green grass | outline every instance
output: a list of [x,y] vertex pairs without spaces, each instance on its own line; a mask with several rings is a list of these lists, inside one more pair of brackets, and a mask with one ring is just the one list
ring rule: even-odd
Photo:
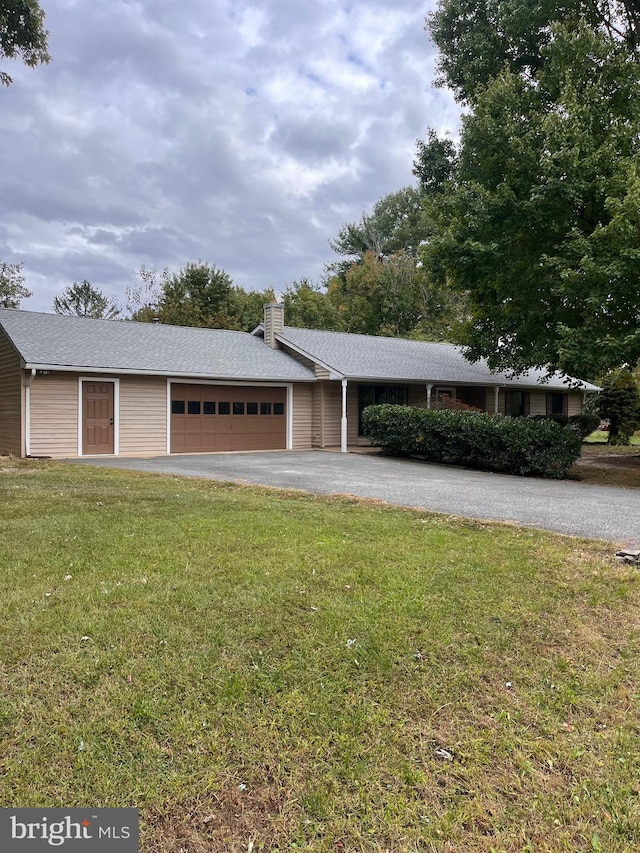
[[638,570],[614,563],[610,546],[512,527],[464,521],[352,501],[51,463],[14,464],[0,472],[2,658],[0,700],[0,806],[138,806],[142,815],[142,852],[324,851],[483,851],[632,851],[640,845],[639,789],[640,592]]
[[[609,435],[607,431],[597,430],[585,438],[585,443],[607,444]],[[636,446],[640,445],[640,433],[636,432],[630,439],[630,443],[632,446]]]

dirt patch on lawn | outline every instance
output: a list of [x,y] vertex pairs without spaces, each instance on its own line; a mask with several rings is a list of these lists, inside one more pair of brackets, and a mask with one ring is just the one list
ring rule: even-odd
[[575,464],[585,466],[590,466],[602,468],[625,468],[640,469],[640,453],[609,453],[595,454],[581,457]]

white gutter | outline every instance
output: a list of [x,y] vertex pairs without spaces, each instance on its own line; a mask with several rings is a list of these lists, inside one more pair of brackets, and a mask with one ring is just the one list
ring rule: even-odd
[[238,376],[219,376],[209,373],[202,374],[196,373],[174,373],[162,370],[148,369],[131,369],[114,367],[108,368],[83,365],[78,366],[49,364],[36,364],[26,363],[25,368],[31,370],[47,370],[53,372],[69,372],[96,375],[123,375],[165,377],[176,380],[188,379],[207,380],[213,382],[224,381],[229,383],[242,382],[249,384],[277,383],[282,385],[293,382],[316,382],[316,376],[288,377],[268,377],[261,378],[254,375]]

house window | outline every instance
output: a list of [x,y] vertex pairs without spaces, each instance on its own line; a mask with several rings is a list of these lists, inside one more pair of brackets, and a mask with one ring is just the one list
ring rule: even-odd
[[220,401],[222,402],[218,402],[218,415],[229,415],[231,411],[230,402],[224,401],[225,402]]
[[529,412],[529,392],[518,390],[507,390],[505,393],[505,414],[514,417],[528,416]]
[[244,415],[245,411],[245,406],[244,402],[233,402],[233,415]]
[[548,392],[546,396],[546,413],[548,416],[559,415],[566,415],[568,411],[568,394],[561,392]]
[[215,415],[216,411],[216,405],[215,401],[203,401],[203,415]]
[[173,400],[171,403],[171,413],[174,415],[185,415],[185,400]]
[[258,402],[247,402],[246,407],[246,411],[247,415],[258,415]]
[[467,387],[460,387],[456,389],[456,399],[464,404],[486,411],[486,387],[481,387],[469,386]]
[[260,414],[263,415],[271,415],[271,403],[269,402],[261,402],[260,405]]
[[200,415],[201,407],[201,402],[198,400],[194,401],[190,400],[188,403],[188,411],[187,409],[189,415]]
[[359,435],[363,435],[362,418],[362,412],[367,406],[385,404],[408,405],[409,393],[408,386],[394,385],[358,385],[358,427]]
[[280,402],[275,402],[273,405],[273,414],[276,415],[283,415],[284,413],[284,404]]

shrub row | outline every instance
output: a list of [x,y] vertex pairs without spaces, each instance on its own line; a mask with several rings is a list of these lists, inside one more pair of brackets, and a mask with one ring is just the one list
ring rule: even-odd
[[385,453],[406,456],[418,456],[429,461],[515,474],[562,478],[580,454],[581,442],[576,432],[549,419],[537,420],[471,412],[427,409],[388,404],[368,407],[363,411],[363,425],[365,433],[375,446],[380,446]]
[[537,415],[532,417],[532,420],[543,420],[550,419],[558,423],[562,426],[568,426],[579,435],[582,440],[599,428],[600,420],[599,416],[593,413],[583,413],[569,416],[563,414],[545,415]]

